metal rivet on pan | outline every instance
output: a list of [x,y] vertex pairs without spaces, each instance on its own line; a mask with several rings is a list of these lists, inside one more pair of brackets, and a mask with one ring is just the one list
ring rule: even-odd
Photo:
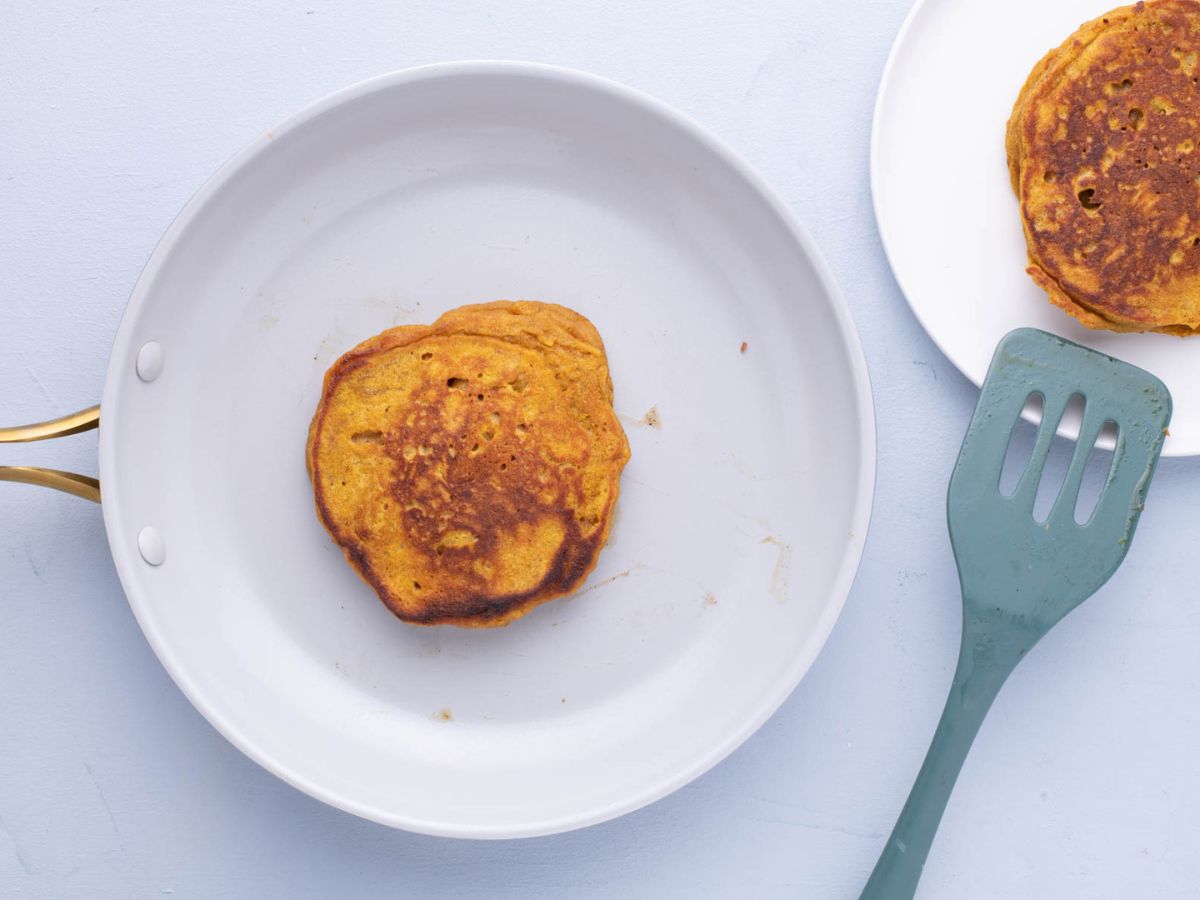
[[158,529],[152,526],[147,526],[139,532],[137,540],[139,552],[146,563],[152,566],[159,566],[165,561],[166,551],[164,539]]
[[143,382],[152,382],[160,376],[164,363],[164,352],[161,344],[152,341],[143,345],[138,352],[136,359],[136,373]]

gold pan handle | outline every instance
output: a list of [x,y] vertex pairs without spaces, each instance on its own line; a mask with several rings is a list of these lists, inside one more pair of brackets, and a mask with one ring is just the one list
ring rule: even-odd
[[[38,485],[55,489],[96,502],[100,502],[100,485],[96,478],[55,470],[36,467],[0,466],[0,480]],[[67,436],[98,428],[100,421],[100,406],[92,407],[54,420],[23,426],[0,428],[0,443],[30,442]]]

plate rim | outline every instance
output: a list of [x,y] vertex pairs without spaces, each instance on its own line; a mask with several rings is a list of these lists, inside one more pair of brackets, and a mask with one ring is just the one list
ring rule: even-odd
[[961,375],[978,390],[982,387],[983,377],[978,377],[970,371],[964,360],[936,335],[928,320],[911,298],[911,292],[897,266],[881,206],[879,186],[881,182],[880,166],[882,121],[890,93],[894,90],[894,71],[913,27],[927,6],[927,0],[915,0],[893,40],[879,80],[872,112],[869,158],[869,177],[873,216],[889,270],[907,306],[925,334],[943,356],[951,362]]
[[[855,504],[842,556],[823,609],[811,632],[809,653],[800,655],[773,693],[764,693],[747,725],[701,755],[690,766],[631,795],[555,819],[484,825],[422,818],[356,801],[275,759],[226,718],[219,705],[212,704],[171,652],[164,638],[141,611],[151,604],[150,591],[141,589],[135,539],[124,532],[120,492],[105,497],[101,506],[111,553],[128,603],[156,657],[189,702],[223,737],[262,768],[311,797],[343,811],[391,827],[434,836],[483,839],[504,839],[558,834],[610,820],[659,800],[710,770],[754,734],[786,701],[824,648],[849,595],[862,558],[873,505],[877,457],[876,428],[873,395],[863,347],[848,304],[818,246],[780,195],[731,147],[692,118],[644,92],[598,75],[550,64],[509,60],[467,60],[430,64],[388,72],[345,86],[308,104],[250,142],[214,171],[180,210],[153,251],[133,287],[116,332],[105,377],[101,406],[108,422],[120,420],[121,398],[134,380],[132,331],[153,294],[149,287],[187,228],[216,192],[235,177],[273,141],[336,108],[375,93],[446,77],[514,74],[599,91],[663,119],[727,164],[777,217],[811,265],[828,302],[848,362],[860,435]],[[100,429],[99,466],[102,483],[117,484],[118,462],[113,444],[116,427]]]
[[894,87],[893,82],[894,72],[914,24],[926,6],[926,0],[915,0],[892,42],[880,76],[872,111],[870,143],[868,155],[868,162],[872,212],[889,270],[907,305],[924,332],[946,358],[977,388],[981,388],[982,379],[977,380],[935,334],[910,297],[910,293],[897,267],[881,207],[879,186],[881,182],[880,165],[882,120],[889,96]]

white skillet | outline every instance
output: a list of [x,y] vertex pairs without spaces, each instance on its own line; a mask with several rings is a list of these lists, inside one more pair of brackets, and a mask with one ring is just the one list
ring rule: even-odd
[[[775,711],[811,665],[839,614],[859,560],[873,489],[874,427],[865,363],[850,316],[818,252],[781,201],[731,151],[688,119],[639,93],[581,73],[525,63],[461,63],[404,71],[350,87],[311,106],[237,155],[198,192],[166,234],[135,287],[117,335],[101,405],[100,471],[106,532],[128,600],[156,654],[189,699],[229,740],[270,771],[325,802],[385,824],[433,834],[496,838],[552,833],[600,821],[639,807],[688,782],[731,752]],[[324,370],[345,349],[392,324],[430,321],[448,307],[503,297],[564,303],[592,318],[606,340],[621,413],[633,446],[610,543],[585,589],[502,630],[421,629],[395,620],[351,570],[316,520],[302,455]]]

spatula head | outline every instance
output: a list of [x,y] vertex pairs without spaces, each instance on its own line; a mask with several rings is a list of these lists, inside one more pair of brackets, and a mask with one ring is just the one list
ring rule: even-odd
[[[949,528],[967,606],[1014,616],[1037,629],[1046,629],[1102,586],[1126,556],[1162,446],[1171,413],[1171,398],[1163,382],[1143,370],[1036,329],[1020,329],[1007,335],[997,348],[951,479],[948,497]],[[1085,402],[1078,442],[1063,485],[1045,522],[1034,521],[1034,502],[1053,438],[1071,396],[1081,394]],[[1043,398],[1043,413],[1032,455],[1011,498],[1000,493],[1001,472],[1012,433],[1029,398],[1036,394]],[[1114,422],[1118,430],[1111,470],[1090,519],[1082,525],[1075,522],[1075,508],[1088,457],[1104,424]]]

